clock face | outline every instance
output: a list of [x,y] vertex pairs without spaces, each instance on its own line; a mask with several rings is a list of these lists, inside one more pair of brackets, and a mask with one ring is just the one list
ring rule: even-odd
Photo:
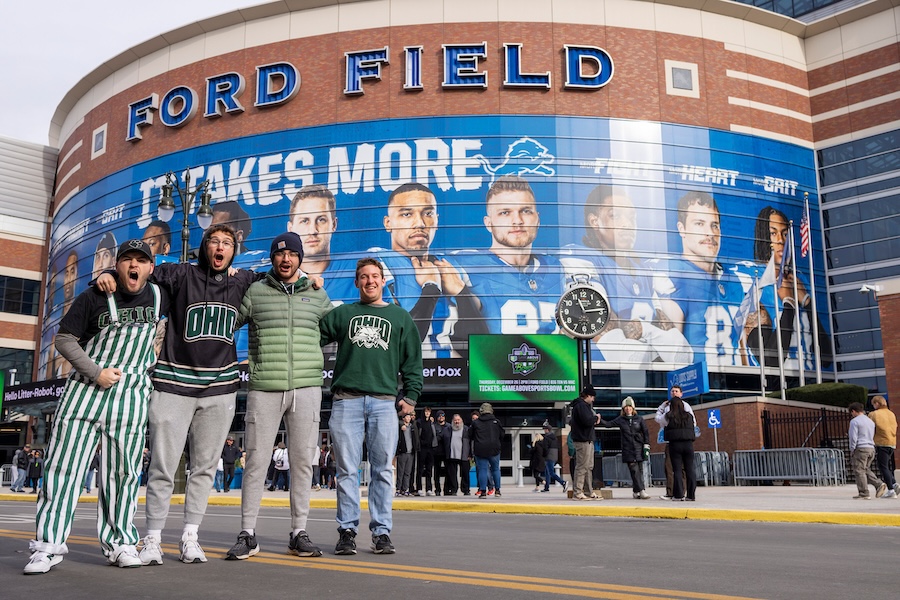
[[558,324],[567,334],[580,339],[590,339],[599,334],[609,321],[609,305],[605,296],[595,288],[588,286],[575,286],[566,291],[561,297],[557,306],[556,312]]

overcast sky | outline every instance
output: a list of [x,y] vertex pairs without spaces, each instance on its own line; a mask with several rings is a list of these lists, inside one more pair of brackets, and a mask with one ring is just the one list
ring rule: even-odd
[[47,145],[50,122],[60,101],[77,82],[105,61],[138,44],[159,34],[205,18],[262,3],[267,0],[156,0],[151,3],[132,3],[121,0],[83,0],[76,2],[60,0],[3,0],[0,4],[0,79],[4,86],[0,108],[0,136]]

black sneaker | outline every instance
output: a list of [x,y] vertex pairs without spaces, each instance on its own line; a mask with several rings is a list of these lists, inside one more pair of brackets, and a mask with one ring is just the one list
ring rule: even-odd
[[227,553],[225,559],[228,560],[243,560],[255,555],[259,552],[259,546],[254,535],[250,535],[247,531],[241,531],[235,544]]
[[502,494],[501,493],[499,489],[497,489],[494,494],[495,497],[501,497]]
[[302,557],[318,557],[322,555],[321,549],[313,544],[312,544],[306,531],[301,531],[296,535],[291,534],[288,551],[291,554]]
[[371,548],[375,554],[394,554],[395,549],[390,539],[389,535],[385,534],[373,535]]
[[351,529],[339,529],[340,538],[335,548],[335,555],[354,555],[357,553],[355,540],[356,532]]

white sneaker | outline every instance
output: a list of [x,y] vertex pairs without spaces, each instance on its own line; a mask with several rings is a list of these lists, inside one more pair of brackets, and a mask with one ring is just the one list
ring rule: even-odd
[[884,495],[883,498],[892,498],[896,497],[896,494],[893,489],[889,489]]
[[642,490],[639,494],[639,499],[648,499],[651,497],[645,492],[647,491]]
[[139,555],[142,564],[147,566],[164,564],[162,558],[164,554],[161,549],[159,537],[148,535],[142,541],[142,548]]
[[109,564],[124,568],[133,568],[142,566],[142,560],[139,555],[135,546],[131,545],[124,545],[117,548],[108,558]]
[[60,563],[63,559],[63,555],[55,555],[40,551],[34,551],[31,556],[29,563],[25,566],[23,571],[25,575],[34,574],[42,574],[46,573],[54,566]]
[[198,541],[197,533],[189,533],[185,532],[179,545],[181,553],[180,560],[185,563],[206,563],[207,559]]
[[426,491],[426,496],[434,496],[434,494],[431,490],[427,490],[429,491]]

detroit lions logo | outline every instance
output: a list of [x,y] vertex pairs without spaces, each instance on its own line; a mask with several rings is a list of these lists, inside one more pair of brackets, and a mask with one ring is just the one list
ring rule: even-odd
[[555,161],[555,156],[549,153],[548,148],[539,142],[529,137],[523,137],[510,144],[505,155],[502,163],[496,167],[492,166],[485,156],[478,154],[471,157],[478,161],[487,173],[491,175],[491,184],[498,177],[505,175],[514,175],[523,176],[529,173],[549,177],[555,175],[555,168],[548,166]]
[[349,336],[351,342],[361,347],[368,348],[379,348],[386,351],[389,349],[389,343],[391,332],[391,322],[378,316],[368,315],[360,315],[352,318],[350,322]]

